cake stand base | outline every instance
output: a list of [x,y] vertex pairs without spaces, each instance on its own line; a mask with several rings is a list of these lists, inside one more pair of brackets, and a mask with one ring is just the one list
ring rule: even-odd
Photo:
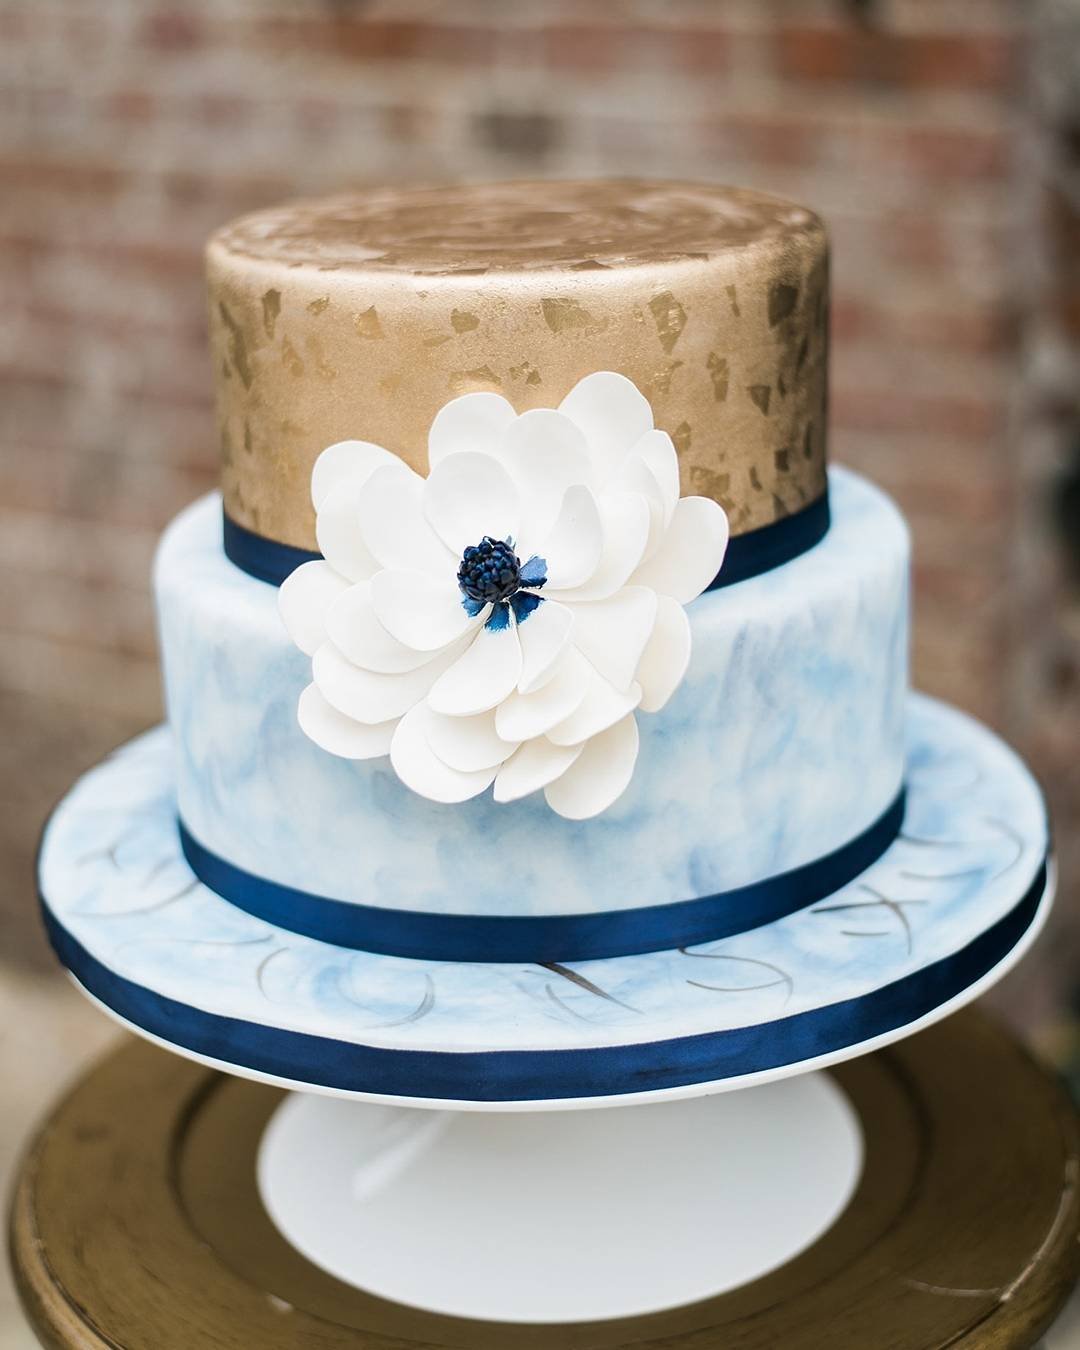
[[641,1315],[715,1296],[759,1278],[808,1248],[842,1213],[857,1186],[864,1148],[857,1116],[835,1081],[822,1072],[716,1097],[596,1111],[518,1115],[420,1111],[291,1093],[272,1118],[259,1150],[258,1175],[261,1198],[280,1231],[307,1259],[349,1284],[404,1304],[448,1315],[530,1323],[589,1321]]
[[[1003,1350],[1034,1346],[1070,1293],[1080,1267],[1080,1137],[1075,1110],[1063,1092],[1010,1038],[975,1013],[965,1012],[898,1045],[829,1070],[859,1119],[865,1155],[855,1194],[820,1239],[778,1268],[728,1293],[646,1316],[565,1325],[453,1318],[376,1297],[326,1273],[285,1240],[266,1212],[256,1180],[256,1158],[270,1122],[285,1100],[280,1090],[219,1074],[130,1039],[58,1104],[27,1153],[14,1196],[10,1252],[27,1316],[43,1344],[53,1350],[193,1350],[197,1347],[344,1350],[568,1350],[629,1350],[633,1347],[828,1350]],[[564,1216],[563,1242],[589,1257],[577,1236],[581,1219],[600,1204],[594,1192],[563,1188],[543,1201]],[[636,1182],[671,1160],[653,1157],[637,1168]],[[516,1188],[504,1197],[508,1219],[516,1214]]]

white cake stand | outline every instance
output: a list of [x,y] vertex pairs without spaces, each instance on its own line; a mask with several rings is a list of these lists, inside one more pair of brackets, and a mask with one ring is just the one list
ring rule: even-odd
[[179,852],[167,733],[151,732],[88,774],[57,809],[42,843],[41,886],[47,925],[57,953],[93,1001],[141,1036],[223,1071],[295,1089],[269,1123],[257,1161],[260,1190],[268,1211],[288,1240],[319,1267],[364,1290],[434,1312],[511,1322],[576,1322],[643,1314],[713,1296],[766,1274],[815,1242],[843,1212],[858,1184],[864,1148],[856,1115],[825,1068],[912,1034],[978,997],[1017,962],[1037,936],[1051,904],[1054,881],[1043,798],[1019,759],[984,728],[942,705],[911,698],[906,817],[900,837],[876,864],[833,896],[764,928],[692,949],[564,966],[463,965],[409,961],[338,949],[274,928],[230,906],[195,880]]

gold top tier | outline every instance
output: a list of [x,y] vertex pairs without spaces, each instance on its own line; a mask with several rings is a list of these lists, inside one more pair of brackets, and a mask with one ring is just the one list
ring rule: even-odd
[[728,511],[734,535],[758,529],[814,501],[825,491],[828,276],[828,245],[821,219],[803,207],[752,191],[698,184],[620,180],[510,183],[411,190],[386,189],[292,204],[247,216],[217,232],[208,247],[211,332],[216,374],[226,510],[237,523],[278,542],[315,549],[308,481],[321,449],[344,438],[377,442],[427,473],[427,429],[448,399],[472,390],[498,390],[519,410],[555,406],[582,376],[606,368],[629,376],[652,403],[657,425],[670,433],[681,457],[683,491],[716,498]]

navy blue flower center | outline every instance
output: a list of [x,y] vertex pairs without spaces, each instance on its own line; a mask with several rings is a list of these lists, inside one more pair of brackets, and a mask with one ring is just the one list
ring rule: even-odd
[[457,573],[458,586],[467,599],[480,604],[494,604],[509,599],[521,586],[521,564],[509,541],[500,541],[486,535],[480,543],[465,549]]
[[523,565],[516,553],[513,538],[498,540],[491,536],[485,536],[480,543],[465,549],[457,573],[457,581],[463,597],[462,603],[469,616],[478,617],[485,608],[492,607],[485,626],[494,631],[506,630],[511,624],[511,613],[519,626],[544,603],[538,592],[547,583],[547,564],[544,558],[533,554]]

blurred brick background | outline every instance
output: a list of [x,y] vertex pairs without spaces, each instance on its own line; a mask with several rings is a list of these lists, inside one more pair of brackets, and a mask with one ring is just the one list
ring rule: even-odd
[[[32,915],[30,868],[34,837],[49,803],[103,749],[160,715],[148,573],[155,538],[168,518],[216,477],[199,250],[209,231],[232,215],[290,196],[376,181],[629,172],[735,181],[793,196],[824,213],[835,237],[833,455],[871,474],[897,496],[915,528],[917,566],[916,674],[921,685],[983,716],[1031,754],[1053,795],[1067,876],[1080,881],[1073,834],[1080,812],[1080,466],[1076,342],[1080,340],[1080,0],[534,0],[518,7],[493,0],[184,0],[0,0],[0,698],[5,724],[0,746],[0,943],[43,962]],[[1066,916],[1013,997],[1030,1021],[1049,1021],[1080,942]]]
[[[833,454],[875,477],[897,496],[915,528],[918,683],[988,719],[1034,760],[1053,800],[1065,882],[1055,933],[997,994],[1009,1012],[1080,1069],[1066,1015],[1078,971],[1080,859],[1080,74],[1080,0],[529,0],[395,0],[0,0],[0,906],[0,1053],[5,1081],[0,1188],[21,1134],[67,1070],[108,1034],[52,970],[33,915],[32,851],[45,811],[82,767],[161,715],[148,576],[155,539],[169,517],[216,478],[199,251],[208,232],[231,216],[290,196],[373,182],[630,172],[740,182],[796,198],[824,213],[834,232]],[[0,1278],[0,1342],[30,1347]]]

